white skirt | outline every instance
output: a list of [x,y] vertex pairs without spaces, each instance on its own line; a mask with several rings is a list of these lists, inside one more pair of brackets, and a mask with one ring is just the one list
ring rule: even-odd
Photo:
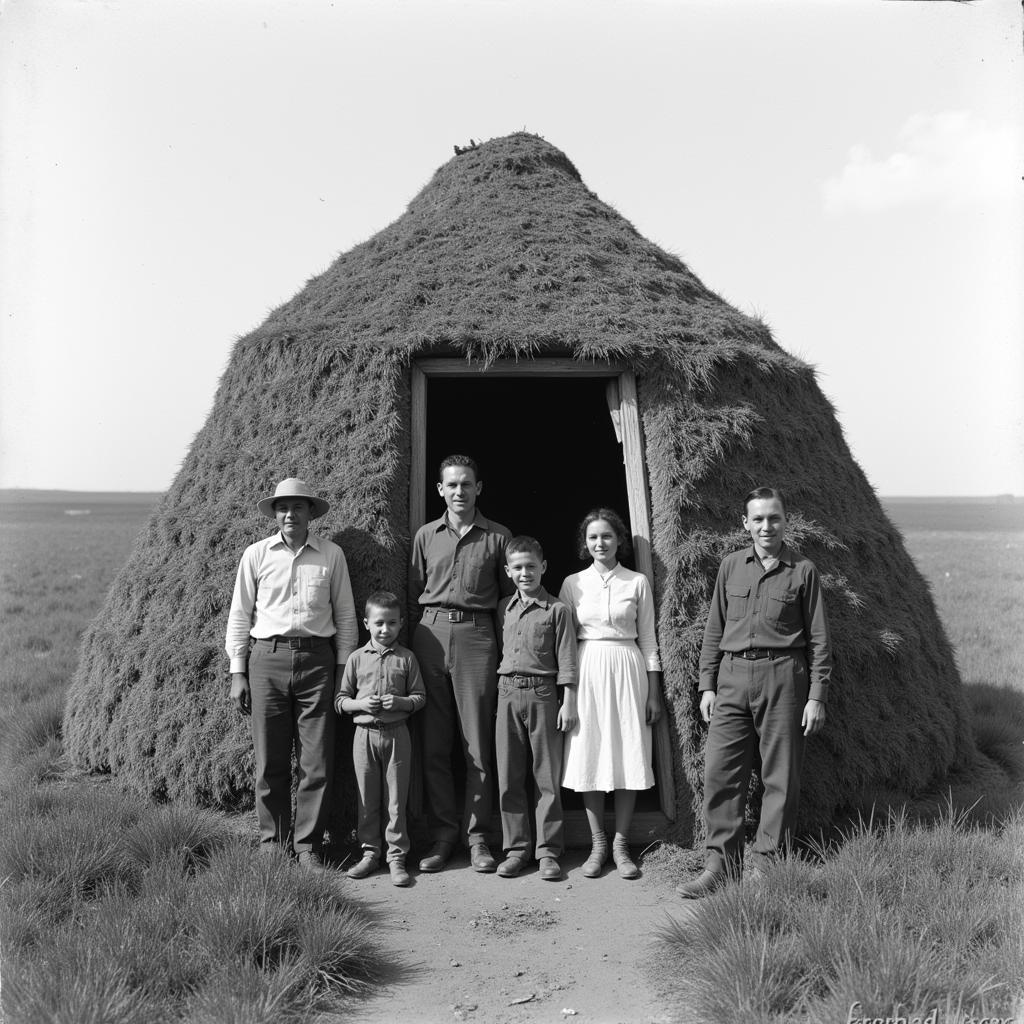
[[640,650],[633,640],[592,640],[579,642],[578,723],[565,739],[562,786],[577,792],[650,789],[654,784],[652,761],[652,729],[646,723],[646,705],[649,689],[646,666]]

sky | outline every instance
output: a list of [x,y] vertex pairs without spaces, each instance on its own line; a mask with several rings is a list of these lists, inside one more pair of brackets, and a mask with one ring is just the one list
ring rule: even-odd
[[341,254],[391,223],[458,145],[526,128],[565,151],[589,187],[735,307],[764,318],[781,346],[815,366],[855,457],[880,495],[1024,495],[1024,69],[1020,4],[1008,0],[378,0],[0,0],[0,487],[160,491],[169,486],[205,417],[234,343]]

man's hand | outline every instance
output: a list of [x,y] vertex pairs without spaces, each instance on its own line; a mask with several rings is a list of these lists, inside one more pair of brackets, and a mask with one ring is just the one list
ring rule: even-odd
[[826,720],[825,703],[814,699],[809,699],[804,707],[801,724],[803,728],[805,736],[810,736],[822,730]]
[[380,699],[380,705],[383,709],[388,711],[395,710],[404,710],[403,703],[405,698],[391,693],[386,693]]
[[243,715],[251,715],[251,693],[246,673],[232,673],[232,679],[229,697]]
[[709,724],[713,713],[716,701],[716,692],[711,690],[707,690],[702,692],[700,704],[700,713],[703,720],[706,724]]

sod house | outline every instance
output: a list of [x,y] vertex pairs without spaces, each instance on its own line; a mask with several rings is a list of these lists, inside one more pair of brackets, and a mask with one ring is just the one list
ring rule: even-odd
[[[236,807],[251,801],[251,754],[246,722],[229,703],[224,631],[235,569],[243,547],[274,529],[254,506],[284,476],[303,476],[330,499],[331,512],[313,526],[346,549],[358,605],[377,587],[404,593],[411,532],[444,509],[434,486],[438,460],[451,451],[468,452],[481,464],[481,510],[513,529],[540,537],[548,555],[548,588],[576,569],[574,526],[591,505],[611,505],[627,516],[635,539],[635,564],[653,578],[668,711],[656,738],[657,787],[638,806],[635,835],[699,840],[704,730],[697,713],[697,662],[704,621],[719,560],[747,540],[740,523],[742,495],[765,482],[785,490],[791,511],[790,541],[814,559],[822,573],[835,644],[835,676],[827,729],[808,744],[802,825],[825,825],[836,812],[927,787],[968,754],[972,743],[954,660],[927,588],[851,453],[810,367],[780,349],[764,324],[733,309],[587,189],[567,156],[535,135],[519,133],[461,152],[440,168],[400,219],[339,258],[235,347],[206,422],[85,636],[64,719],[66,749],[74,760],[157,797]],[[570,838],[583,815],[570,801]],[[348,733],[341,734],[338,763],[348,760]],[[341,822],[347,787],[341,784],[335,822]]]

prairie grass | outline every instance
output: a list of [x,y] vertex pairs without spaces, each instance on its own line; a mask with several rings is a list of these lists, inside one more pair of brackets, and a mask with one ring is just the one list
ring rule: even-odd
[[1024,819],[1020,813],[999,829],[983,829],[950,811],[931,824],[914,823],[905,815],[894,815],[881,825],[867,820],[812,856],[794,857],[768,867],[759,881],[732,885],[674,917],[663,929],[659,939],[673,952],[680,970],[672,983],[687,1020],[698,1022],[737,1020],[766,1022],[846,1020],[851,1007],[860,1004],[854,1017],[925,1017],[935,1010],[937,1022],[1013,1013],[1024,971],[1024,861],[1020,856]]
[[15,1024],[120,1024],[190,1022],[305,1021],[321,1012],[336,1012],[352,996],[369,990],[381,970],[381,959],[363,917],[328,876],[303,873],[284,856],[258,856],[236,820],[189,805],[155,805],[118,789],[113,781],[77,777],[68,771],[60,748],[63,700],[82,631],[98,607],[149,506],[118,503],[97,508],[95,515],[63,518],[60,506],[0,506],[0,604],[6,628],[0,632],[0,792],[5,808],[0,820],[0,939],[4,954],[1,1017]]

